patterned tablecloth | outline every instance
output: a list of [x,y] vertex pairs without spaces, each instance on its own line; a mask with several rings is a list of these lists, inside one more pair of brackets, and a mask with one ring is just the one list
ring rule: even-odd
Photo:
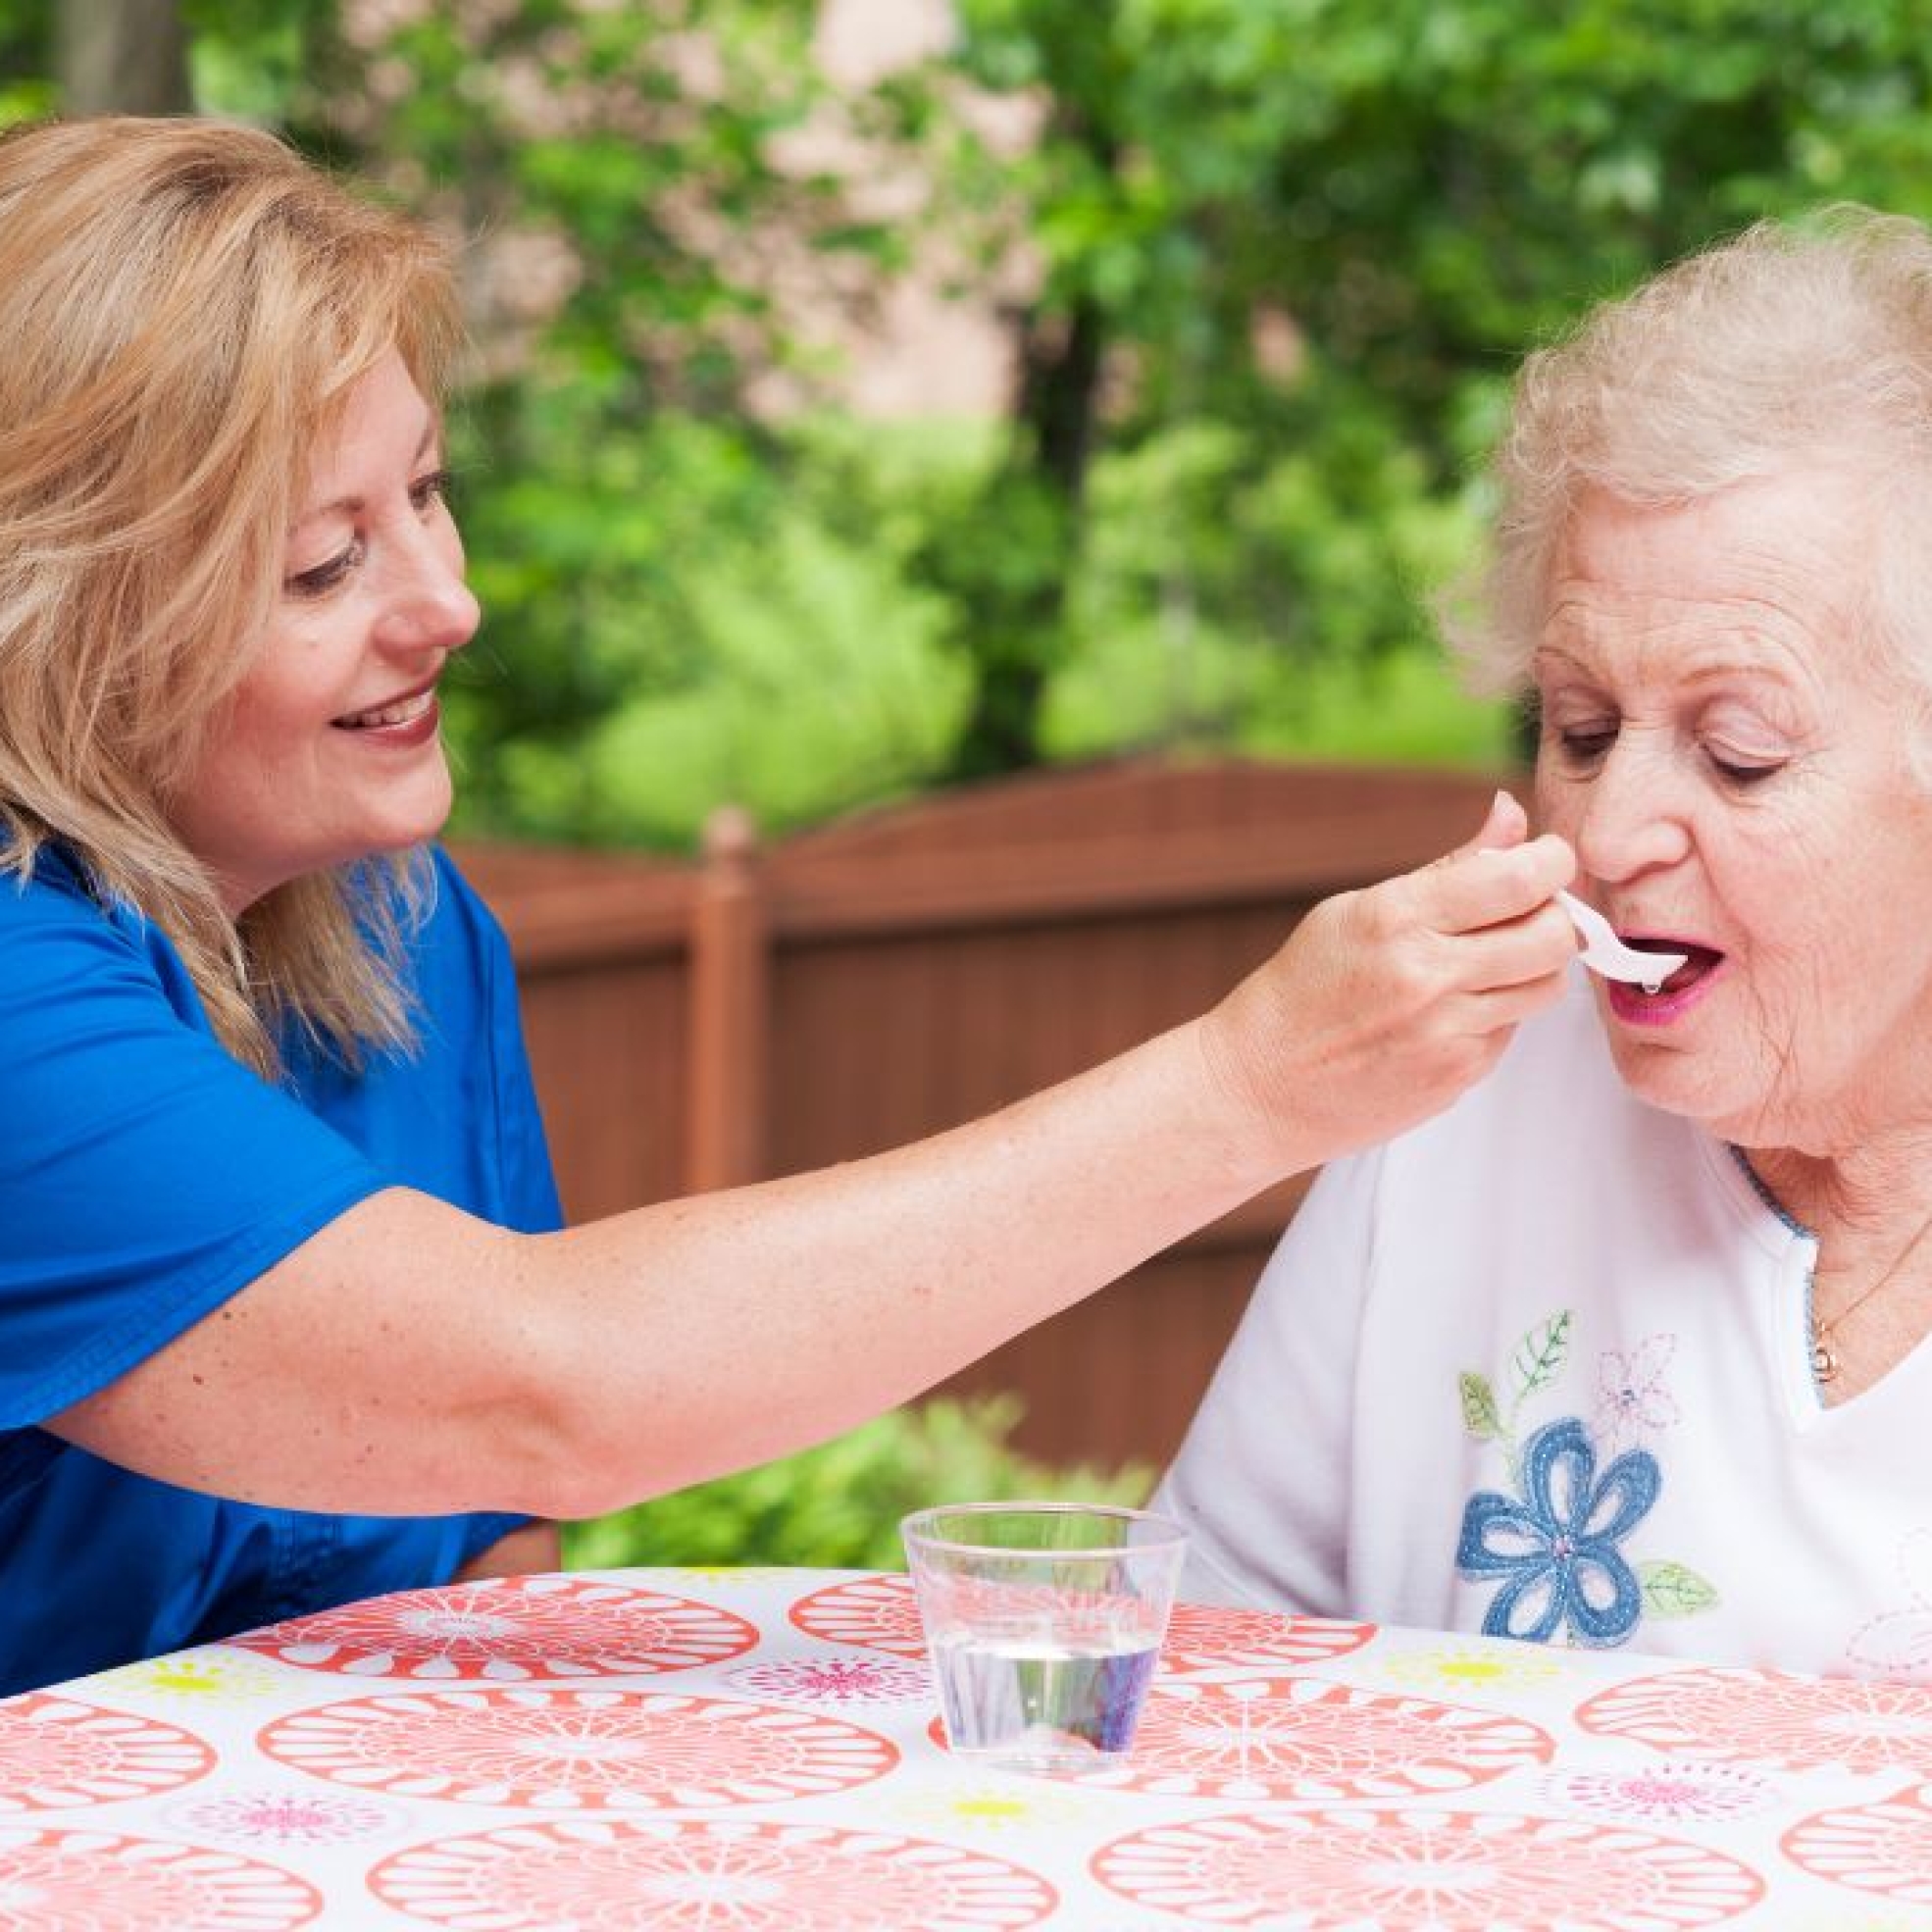
[[661,1927],[706,1932],[996,1932],[1039,1926],[1144,1932],[1195,1927],[1482,1929],[1932,1927],[1932,1692],[1246,1612],[1180,1608],[1132,1761],[1073,1783],[991,1773],[948,1757],[938,1741],[919,1627],[904,1576],[830,1572],[656,1570],[540,1576],[387,1597],[0,1703],[0,1927],[27,1932],[272,1932],[307,1924],[557,1932]]

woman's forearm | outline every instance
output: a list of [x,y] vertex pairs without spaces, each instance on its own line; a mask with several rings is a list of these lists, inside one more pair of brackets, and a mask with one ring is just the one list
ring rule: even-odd
[[1521,813],[1502,814],[1484,848],[1315,907],[1279,953],[1207,1014],[1077,1078],[935,1139],[838,1168],[646,1208],[551,1236],[511,1235],[422,1195],[391,1189],[350,1208],[204,1319],[48,1426],[93,1451],[162,1480],[294,1508],[407,1513],[480,1507],[581,1516],[801,1446],[908,1397],[1107,1282],[1282,1177],[1403,1129],[1446,1105],[1495,1061],[1518,1020],[1557,997],[1575,939],[1551,895],[1574,864],[1557,840],[1522,841]]
[[982,1120],[907,1147],[813,1174],[652,1207],[546,1239],[537,1271],[564,1299],[556,1387],[574,1390],[593,1446],[579,1461],[610,1486],[610,1495],[573,1500],[604,1507],[649,1468],[651,1488],[678,1487],[836,1432],[908,1397],[1120,1275],[1276,1180],[1279,1166],[1230,1127],[1230,1104],[1204,1055],[1198,1023],[1180,1028],[1092,1071]]

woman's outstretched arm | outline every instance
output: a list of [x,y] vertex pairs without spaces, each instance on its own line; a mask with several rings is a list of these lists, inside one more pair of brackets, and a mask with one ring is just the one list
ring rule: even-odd
[[493,1508],[584,1516],[796,1449],[908,1398],[1286,1176],[1400,1131],[1448,1104],[1496,1060],[1518,1021],[1555,999],[1576,942],[1551,895],[1574,869],[1559,839],[1526,841],[1520,809],[1500,799],[1477,842],[1414,873],[1317,905],[1276,955],[1209,1012],[1080,1076],[937,1138],[836,1168],[636,1210],[552,1235],[512,1235],[421,1195],[393,1189],[349,1208],[224,1305],[49,1426],[94,1452],[166,1481],[284,1506],[385,1514]]

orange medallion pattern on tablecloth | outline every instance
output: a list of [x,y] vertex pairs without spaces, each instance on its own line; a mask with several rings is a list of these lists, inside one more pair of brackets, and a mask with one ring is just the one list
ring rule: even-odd
[[982,1854],[922,1840],[822,1825],[719,1821],[639,1822],[585,1819],[503,1829],[411,1848],[378,1864],[368,1883],[378,1898],[400,1911],[458,1932],[553,1932],[558,1925],[592,1926],[604,1932],[1019,1932],[1050,1915],[1059,1901],[1052,1887],[1036,1873]]
[[[1162,1674],[1179,1675],[1231,1667],[1259,1670],[1279,1666],[1305,1666],[1356,1652],[1376,1635],[1377,1625],[1207,1605],[1178,1604],[1172,1613],[1161,1655]],[[802,1632],[820,1640],[883,1651],[906,1658],[925,1658],[928,1649],[908,1575],[888,1573],[838,1584],[803,1597],[790,1607],[790,1621]]]
[[332,1782],[399,1797],[560,1810],[580,1808],[629,1811],[784,1802],[841,1791],[885,1776],[899,1759],[897,1746],[874,1732],[818,1712],[690,1695],[524,1687],[395,1693],[330,1704],[283,1717],[261,1730],[257,1745],[271,1758]]
[[1903,1791],[1883,1802],[1826,1811],[1791,1827],[1780,1840],[1781,1849],[1797,1866],[1817,1877],[1857,1890],[1918,1905],[1932,1905],[1932,1784]]
[[1177,1797],[1245,1798],[1308,1802],[1401,1798],[1468,1789],[1525,1766],[1547,1765],[1554,1755],[1554,1740],[1526,1719],[1396,1694],[1365,1691],[1317,1678],[1270,1678],[1232,1683],[1156,1683],[1142,1715],[1131,1757],[1118,1767],[1085,1777],[1083,1784]]
[[1903,1684],[1802,1677],[1754,1667],[1711,1667],[1667,1672],[1620,1684],[1580,1704],[1574,1718],[1585,1731],[1636,1740],[1684,1758],[1724,1760],[1738,1757],[1791,1771],[1836,1765],[1855,1772],[1903,1771],[1932,1777],[1932,1689]]
[[204,1778],[217,1762],[215,1751],[195,1735],[170,1724],[44,1693],[30,1693],[0,1704],[0,1814],[148,1798]]
[[1376,1636],[1378,1627],[1372,1623],[1296,1616],[1254,1609],[1182,1603],[1173,1608],[1161,1655],[1161,1671],[1169,1676],[1229,1667],[1259,1670],[1280,1666],[1305,1666],[1356,1652]]
[[1749,1910],[1765,1893],[1759,1874],[1726,1855],[1647,1832],[1576,1820],[1419,1809],[1320,1809],[1223,1816],[1134,1832],[1099,1850],[1091,1864],[1099,1882],[1139,1905],[1226,1926],[1293,1925],[1300,1932],[1680,1932],[1719,1924]]
[[927,1648],[908,1574],[888,1573],[839,1583],[806,1595],[791,1605],[788,1619],[798,1630],[822,1641],[879,1650],[903,1657],[925,1658]]
[[323,1907],[321,1893],[295,1874],[226,1852],[98,1830],[60,1830],[0,1827],[0,1932],[126,1932],[134,1927],[193,1928],[193,1932],[280,1932],[312,1922]]
[[713,1604],[582,1576],[547,1575],[507,1577],[387,1596],[297,1618],[232,1639],[231,1643],[306,1669],[355,1676],[432,1682],[568,1681],[602,1676],[667,1673],[713,1665],[756,1647],[756,1626]]

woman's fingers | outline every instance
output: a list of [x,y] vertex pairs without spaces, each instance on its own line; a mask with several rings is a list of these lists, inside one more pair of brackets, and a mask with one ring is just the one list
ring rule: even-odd
[[1337,895],[1312,907],[1283,949],[1203,1020],[1210,1060],[1232,1091],[1252,1095],[1302,1164],[1385,1138],[1441,1109],[1488,1070],[1518,1023],[1558,998],[1577,942],[1554,894],[1575,873],[1574,855],[1556,837],[1530,839],[1520,805],[1500,792],[1474,839],[1437,861],[1369,889]]
[[1435,863],[1439,865],[1450,863],[1463,855],[1485,849],[1504,849],[1521,844],[1528,836],[1527,815],[1520,803],[1506,790],[1499,789],[1493,797],[1484,824],[1470,839]]
[[1553,900],[1553,894],[1575,875],[1575,861],[1569,845],[1551,834],[1505,848],[1466,848],[1389,884],[1398,913],[1428,930],[1448,935],[1470,934],[1528,915]]
[[1554,898],[1547,898],[1522,916],[1442,938],[1438,941],[1454,960],[1457,982],[1472,991],[1507,988],[1553,976],[1559,979],[1575,956],[1578,944],[1574,928]]

